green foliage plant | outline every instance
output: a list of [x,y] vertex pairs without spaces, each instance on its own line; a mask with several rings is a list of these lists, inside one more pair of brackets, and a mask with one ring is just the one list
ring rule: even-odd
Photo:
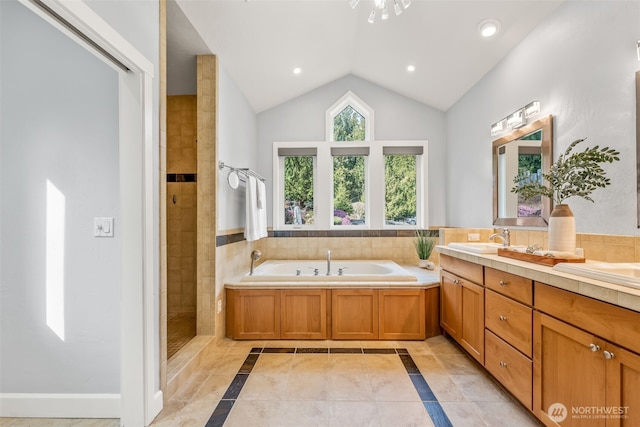
[[416,230],[415,235],[414,242],[414,246],[419,259],[423,260],[427,260],[430,256],[434,247],[435,247],[436,242],[435,238],[428,236],[426,231],[420,230]]
[[606,177],[606,173],[600,163],[612,163],[619,160],[619,152],[608,147],[601,148],[597,145],[580,152],[572,152],[575,146],[585,140],[585,138],[573,141],[565,152],[561,154],[548,171],[541,176],[548,184],[544,185],[538,181],[531,180],[528,174],[520,174],[514,178],[515,185],[510,191],[519,194],[525,199],[529,199],[537,195],[541,195],[552,199],[555,205],[561,204],[570,197],[577,196],[593,202],[590,194],[598,188],[604,188],[610,184],[610,179]]

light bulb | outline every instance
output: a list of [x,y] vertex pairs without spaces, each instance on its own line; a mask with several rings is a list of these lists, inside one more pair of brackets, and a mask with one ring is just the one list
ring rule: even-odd
[[375,19],[375,10],[372,10],[369,16],[368,21],[369,23],[373,24]]

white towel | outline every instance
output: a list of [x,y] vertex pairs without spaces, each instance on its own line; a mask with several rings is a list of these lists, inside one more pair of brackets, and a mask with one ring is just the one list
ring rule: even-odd
[[259,214],[257,204],[257,185],[256,178],[252,176],[248,176],[247,178],[245,200],[246,207],[245,208],[245,230],[244,235],[247,241],[251,242],[260,239],[261,237],[259,226]]
[[268,237],[267,226],[267,211],[266,194],[266,190],[265,183],[261,180],[257,180],[257,196],[258,218],[258,226],[259,234],[260,238]]

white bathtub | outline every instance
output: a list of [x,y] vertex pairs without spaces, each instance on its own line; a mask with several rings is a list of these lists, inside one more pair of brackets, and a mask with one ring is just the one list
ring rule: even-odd
[[[416,275],[411,274],[393,261],[382,260],[360,261],[349,260],[349,261],[331,260],[331,274],[327,276],[327,260],[271,260],[265,262],[254,269],[254,275],[247,274],[241,278],[242,282],[327,282],[417,282]],[[342,275],[338,274],[340,269],[344,269]],[[314,269],[318,269],[318,275],[314,274]]]

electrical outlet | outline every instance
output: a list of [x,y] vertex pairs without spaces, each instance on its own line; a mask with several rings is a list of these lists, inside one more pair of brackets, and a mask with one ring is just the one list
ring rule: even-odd
[[480,236],[479,233],[468,233],[468,241],[478,241],[480,240]]
[[222,300],[218,300],[217,303],[217,312],[218,314],[221,313],[222,309]]

